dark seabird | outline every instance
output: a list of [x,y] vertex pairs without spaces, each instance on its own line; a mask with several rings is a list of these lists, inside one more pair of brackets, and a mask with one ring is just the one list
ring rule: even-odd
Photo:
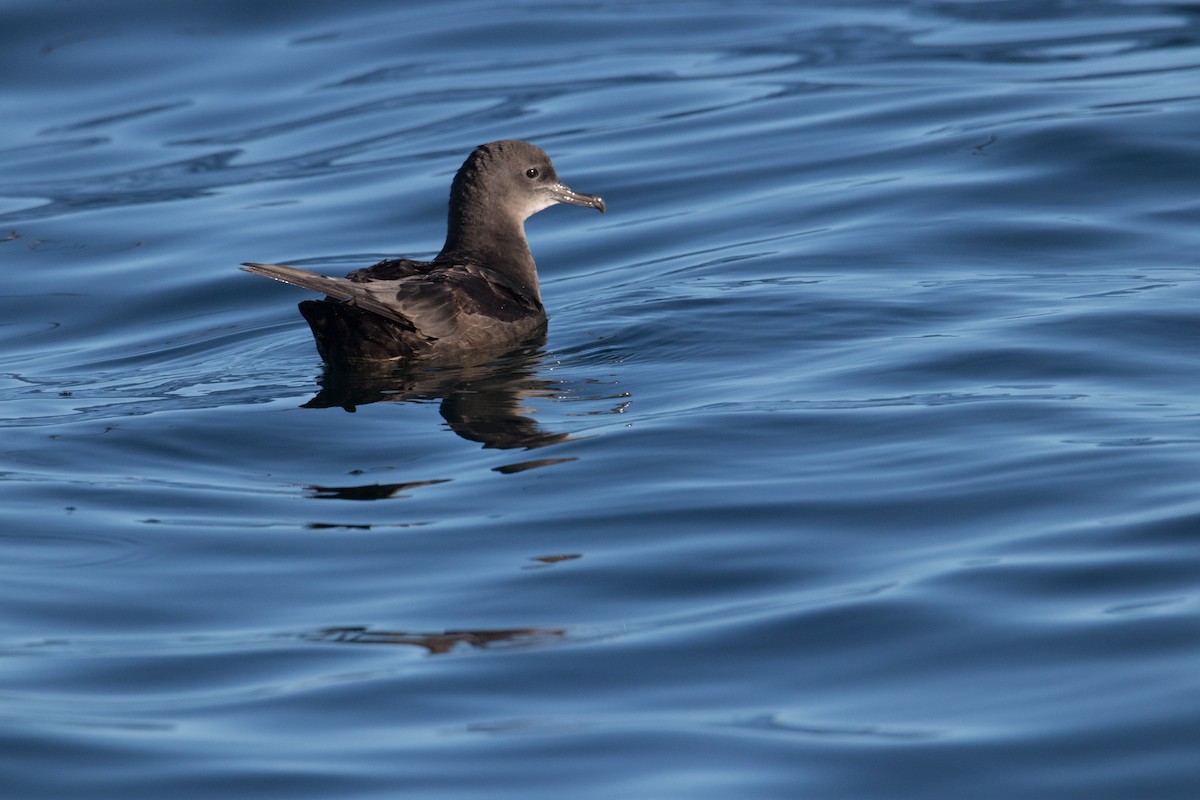
[[452,182],[449,205],[448,231],[444,247],[433,261],[394,259],[351,272],[344,278],[326,277],[284,265],[245,263],[244,270],[327,295],[325,299],[300,302],[299,308],[312,330],[319,353],[326,361],[400,359],[460,360],[474,353],[498,353],[515,347],[545,329],[547,319],[541,298],[536,267],[525,236],[524,221],[533,214],[559,202],[605,210],[603,198],[573,191],[560,181],[548,156],[539,148],[524,141],[504,140],[479,146],[469,155]]

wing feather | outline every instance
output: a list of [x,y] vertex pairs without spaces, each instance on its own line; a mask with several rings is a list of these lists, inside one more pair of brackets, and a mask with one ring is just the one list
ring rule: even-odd
[[[346,278],[323,276],[285,265],[250,263],[242,265],[245,271],[320,293],[411,329],[424,338],[458,340],[471,347],[494,333],[496,322],[511,323],[544,313],[540,302],[506,278],[490,270],[474,265],[439,264],[434,270],[429,264],[408,262],[385,270],[361,270]],[[395,279],[375,279],[371,272],[383,276],[402,275]]]

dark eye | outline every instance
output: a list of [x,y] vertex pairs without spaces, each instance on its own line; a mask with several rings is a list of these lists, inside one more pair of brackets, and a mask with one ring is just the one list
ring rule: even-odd
[[530,179],[536,179],[540,174],[538,168],[530,168],[525,171],[525,176]]

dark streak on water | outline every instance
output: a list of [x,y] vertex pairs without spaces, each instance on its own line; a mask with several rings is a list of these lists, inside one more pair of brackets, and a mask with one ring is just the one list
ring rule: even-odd
[[[0,427],[0,698],[0,767],[4,798],[318,797],[1195,798],[1200,765],[1200,499],[1200,266],[1200,5],[1156,2],[522,3],[118,3],[9,3],[0,37],[5,124],[0,132]],[[387,255],[427,256],[440,246],[448,179],[472,145],[507,136],[541,143],[571,184],[610,201],[604,219],[555,208],[528,224],[552,318],[547,342],[487,368],[348,383],[323,374],[290,290],[237,272],[241,260],[282,261],[339,274]]]

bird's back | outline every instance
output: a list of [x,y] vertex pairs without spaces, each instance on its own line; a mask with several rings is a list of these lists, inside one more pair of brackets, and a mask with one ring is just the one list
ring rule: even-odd
[[350,273],[345,279],[335,279],[337,292],[320,301],[302,301],[300,311],[309,324],[321,355],[329,360],[451,358],[464,354],[498,352],[517,346],[544,328],[547,319],[540,301],[504,276],[476,265],[394,260]]

